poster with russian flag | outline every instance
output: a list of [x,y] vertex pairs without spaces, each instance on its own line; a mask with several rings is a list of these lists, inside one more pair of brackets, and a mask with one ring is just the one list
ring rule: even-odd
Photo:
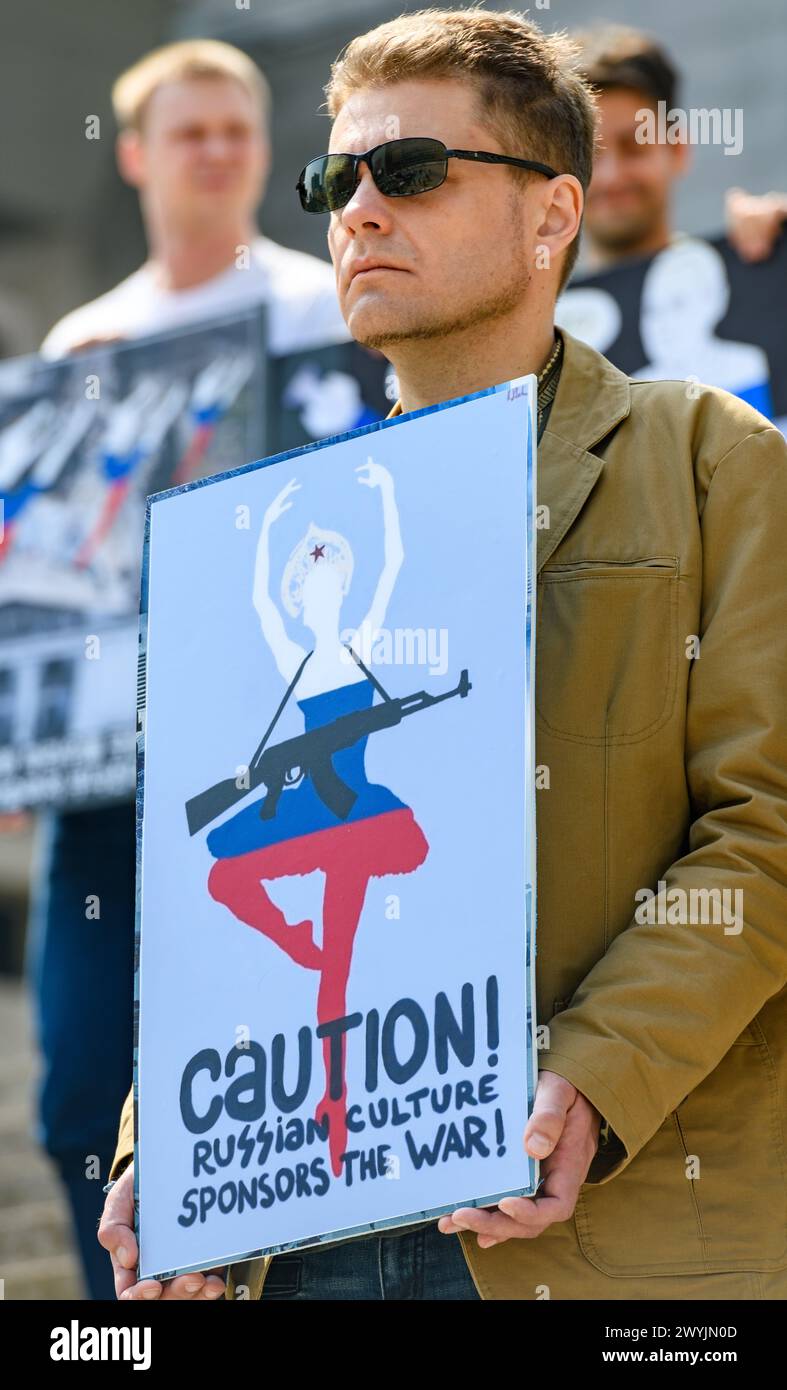
[[134,696],[141,555],[147,495],[225,470],[236,460],[270,454],[379,420],[390,410],[389,363],[354,342],[318,344],[280,357],[268,353],[266,307],[252,304],[247,309],[143,338],[101,344],[52,362],[36,355],[0,362],[0,813],[47,806],[69,811],[134,798]]
[[135,1182],[141,1278],[158,1277],[433,1219],[462,1205],[492,1206],[505,1195],[533,1195],[539,1164],[524,1151],[523,1134],[535,1095],[535,840],[532,601],[535,542],[535,378],[531,376],[159,492],[148,499],[141,603],[137,769],[137,956],[135,1046]]

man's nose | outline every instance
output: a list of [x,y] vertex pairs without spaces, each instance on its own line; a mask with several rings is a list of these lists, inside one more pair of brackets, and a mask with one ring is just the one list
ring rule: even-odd
[[389,230],[392,224],[391,201],[377,189],[366,161],[361,161],[357,168],[358,183],[348,203],[339,211],[338,216],[344,228],[351,234],[355,234],[366,227],[373,226],[384,231]]
[[205,136],[202,142],[202,153],[206,158],[221,159],[226,158],[232,153],[233,141],[224,134],[216,133]]

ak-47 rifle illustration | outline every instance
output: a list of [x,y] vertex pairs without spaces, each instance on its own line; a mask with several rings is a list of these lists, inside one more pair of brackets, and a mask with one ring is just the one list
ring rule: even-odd
[[189,831],[192,836],[217,818],[262,783],[268,791],[259,814],[263,820],[273,819],[284,786],[295,786],[305,777],[310,777],[317,793],[326,806],[340,819],[348,818],[358,794],[337,775],[332,760],[335,753],[354,744],[369,734],[399,724],[403,718],[455,697],[465,698],[471,688],[467,669],[462,669],[457,687],[435,696],[422,690],[406,697],[392,698],[374,681],[383,698],[382,703],[337,717],[334,721],[267,748],[266,735],[243,776],[225,779],[192,798],[185,804]]

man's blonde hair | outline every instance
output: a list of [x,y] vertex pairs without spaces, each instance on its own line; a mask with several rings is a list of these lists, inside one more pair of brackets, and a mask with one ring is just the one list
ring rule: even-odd
[[[586,191],[591,179],[594,152],[596,107],[593,90],[579,71],[579,47],[564,33],[546,33],[516,12],[490,12],[477,6],[463,10],[428,9],[404,14],[353,39],[334,62],[325,91],[329,116],[334,121],[350,95],[361,89],[416,79],[464,79],[472,83],[477,92],[479,117],[497,139],[504,153],[549,164],[559,173],[572,173]],[[559,289],[565,285],[580,249],[578,235],[565,253]],[[513,179],[529,180],[536,176],[510,165],[509,172]]]
[[266,78],[254,62],[238,48],[217,40],[197,39],[170,44],[153,50],[120,75],[112,87],[112,103],[116,119],[121,129],[142,130],[147,107],[154,92],[167,83],[197,78],[232,79],[241,84],[258,106],[263,124],[267,126],[270,112],[270,90]]

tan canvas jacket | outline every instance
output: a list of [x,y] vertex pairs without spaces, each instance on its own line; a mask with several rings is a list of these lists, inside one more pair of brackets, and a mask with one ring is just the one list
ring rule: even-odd
[[[538,460],[538,553],[536,694],[538,789],[537,998],[539,1022],[550,1025],[540,1064],[568,1078],[598,1108],[611,1130],[582,1187],[573,1221],[587,1265],[615,1278],[787,1268],[787,1171],[785,1160],[787,1041],[787,447],[781,434],[760,415],[727,393],[682,382],[632,382],[594,350],[565,332],[565,362]],[[459,1239],[482,1298],[513,1298],[548,1272],[549,1232],[482,1251],[468,1232]],[[259,1297],[270,1258],[230,1266],[227,1297]],[[132,1095],[123,1108],[113,1175],[133,1151]],[[643,920],[645,888],[659,894],[653,921]]]

